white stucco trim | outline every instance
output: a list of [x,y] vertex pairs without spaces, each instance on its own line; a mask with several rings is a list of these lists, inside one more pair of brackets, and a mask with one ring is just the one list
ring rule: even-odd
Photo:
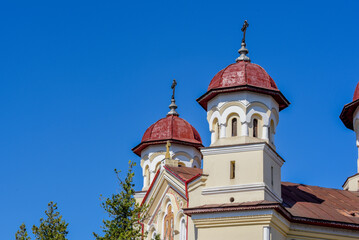
[[307,232],[325,234],[333,236],[338,236],[337,240],[338,239],[340,239],[340,236],[353,237],[355,237],[359,239],[359,232],[354,230],[344,229],[329,227],[316,226],[314,225],[295,223],[291,223],[290,228],[290,233],[287,235],[291,237],[295,237],[299,236],[297,234],[293,234],[293,232]]
[[142,191],[140,192],[135,192],[134,197],[134,198],[138,199],[136,198],[144,198],[147,192],[148,191]]
[[238,185],[224,186],[214,187],[204,188],[202,191],[202,195],[222,194],[229,193],[239,192],[260,191],[265,191],[265,193],[269,194],[275,201],[282,202],[282,199],[269,188],[265,183],[261,182],[260,183],[242,184]]
[[257,143],[255,144],[245,144],[226,146],[202,148],[201,151],[204,157],[205,156],[222,154],[226,154],[242,152],[258,151],[262,150],[270,156],[279,166],[283,165],[284,161],[276,152],[265,143]]
[[255,216],[268,215],[272,215],[274,214],[274,210],[272,209],[264,209],[262,210],[256,210],[236,211],[220,212],[206,213],[196,214],[192,214],[191,217],[194,220],[205,219],[224,218],[240,217],[249,216]]
[[271,232],[271,228],[268,226],[264,226],[263,229],[263,240],[271,240],[270,236]]
[[224,146],[214,147],[202,148],[201,151],[204,157],[205,156],[212,155],[225,154],[241,152],[254,151],[256,151],[263,150],[265,145],[264,143],[260,143],[258,144],[246,144],[240,145]]

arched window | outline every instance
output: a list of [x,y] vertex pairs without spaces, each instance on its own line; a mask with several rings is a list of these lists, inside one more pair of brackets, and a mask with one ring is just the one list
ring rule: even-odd
[[151,240],[154,239],[156,239],[157,233],[155,230],[152,235],[152,236]]
[[237,136],[237,118],[233,118],[232,121],[232,136]]
[[253,119],[253,137],[258,137],[258,120],[257,119]]
[[174,227],[174,216],[172,210],[172,206],[170,205],[168,205],[167,210],[167,215],[165,216],[164,223],[164,240],[173,240],[173,239],[174,231],[173,233]]
[[180,222],[180,240],[186,240],[186,223],[184,218],[182,218]]
[[219,130],[220,130],[219,127],[218,119],[217,118],[215,119],[214,120],[212,124],[212,130],[213,128],[211,139],[211,143],[213,143],[218,140],[220,135]]

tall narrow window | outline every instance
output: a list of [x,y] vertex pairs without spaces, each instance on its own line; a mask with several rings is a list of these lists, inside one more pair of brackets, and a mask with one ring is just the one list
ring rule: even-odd
[[184,218],[182,218],[180,222],[180,240],[186,240],[186,223]]
[[274,177],[274,173],[273,166],[271,168],[271,185],[273,189],[274,182],[273,177]]
[[237,118],[233,118],[232,121],[232,136],[237,136]]
[[258,120],[257,119],[253,119],[253,137],[258,137]]
[[218,121],[216,124],[217,134],[217,139],[221,138],[220,137],[220,129]]
[[173,240],[173,236],[174,234],[173,230],[174,224],[173,225],[174,220],[174,216],[173,214],[171,205],[170,204],[167,208],[167,214],[164,220],[164,239],[167,240]]
[[230,164],[230,179],[234,179],[235,177],[235,161],[231,161]]
[[268,139],[270,143],[271,141],[271,127],[268,127]]

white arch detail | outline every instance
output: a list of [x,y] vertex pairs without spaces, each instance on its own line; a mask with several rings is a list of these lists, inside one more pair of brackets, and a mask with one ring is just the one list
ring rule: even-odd
[[214,131],[213,127],[213,123],[216,118],[218,119],[218,123],[220,123],[221,117],[219,113],[219,111],[215,111],[212,115],[209,121],[210,125],[209,123],[209,128],[210,132]]
[[226,108],[222,114],[220,123],[223,124],[225,124],[229,115],[235,113],[239,115],[240,121],[244,121],[242,120],[246,119],[244,110],[238,106],[228,106],[230,107]]
[[256,106],[249,106],[248,111],[247,109],[247,114],[246,119],[247,123],[250,123],[253,115],[256,114],[260,115],[262,117],[263,125],[267,125],[268,127],[269,122],[269,118],[266,113],[267,111],[267,109],[262,108],[264,107]]

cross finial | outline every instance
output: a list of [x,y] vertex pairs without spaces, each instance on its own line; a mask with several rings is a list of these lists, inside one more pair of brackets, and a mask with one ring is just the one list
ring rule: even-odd
[[174,79],[172,84],[171,87],[173,91],[173,92],[171,100],[171,104],[169,105],[170,111],[171,112],[168,112],[167,116],[169,115],[173,115],[178,116],[180,115],[176,112],[177,106],[175,102],[175,88],[177,84],[176,80]]
[[166,144],[166,150],[165,159],[170,159],[171,158],[169,150],[170,150],[171,143],[169,142],[171,141],[167,141]]
[[246,31],[249,25],[247,21],[248,20],[245,20],[241,30],[243,32],[243,36],[242,43],[245,43],[245,37]]
[[175,90],[177,83],[175,79],[174,79],[172,84],[171,87],[173,91],[172,98],[173,99],[175,99]]
[[236,60],[236,62],[242,61],[246,61],[250,62],[250,58],[247,56],[246,56],[248,53],[248,49],[246,49],[245,37],[246,31],[249,25],[247,21],[248,20],[245,20],[243,25],[241,29],[241,30],[243,33],[243,37],[241,45],[241,49],[238,50],[238,52],[240,55]]

